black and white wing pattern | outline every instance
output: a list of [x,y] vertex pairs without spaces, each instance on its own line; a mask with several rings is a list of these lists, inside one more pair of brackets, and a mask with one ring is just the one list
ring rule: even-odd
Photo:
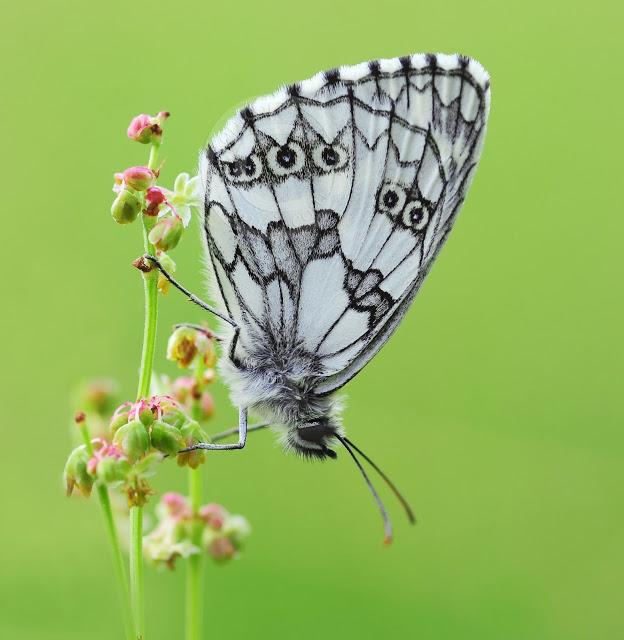
[[205,183],[205,229],[212,266],[225,309],[242,329],[232,358],[237,367],[255,366],[268,344],[287,359],[289,353],[308,354],[318,374],[317,394],[328,393],[344,385],[375,355],[399,323],[416,294],[447,235],[464,200],[481,152],[489,109],[489,78],[478,62],[461,56],[429,54],[375,61],[329,71],[255,101],[230,120],[204,154],[202,172]]

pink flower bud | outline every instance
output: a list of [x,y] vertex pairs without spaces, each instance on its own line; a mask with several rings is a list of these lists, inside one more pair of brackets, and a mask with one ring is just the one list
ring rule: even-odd
[[225,519],[225,511],[223,507],[215,503],[210,503],[201,507],[199,511],[199,516],[207,525],[216,530],[220,530],[223,526]]
[[136,166],[126,169],[123,173],[123,178],[126,185],[137,191],[145,191],[153,185],[156,177],[154,172],[146,166]]
[[173,388],[174,394],[177,400],[182,403],[186,402],[192,396],[194,388],[196,387],[196,382],[194,378],[190,377],[178,377],[173,384]]
[[148,144],[162,136],[162,130],[160,126],[161,118],[157,117],[155,118],[146,114],[142,114],[133,118],[127,130],[128,137],[143,144]]
[[162,496],[161,503],[166,507],[168,512],[171,517],[178,519],[191,518],[192,513],[186,498],[180,494],[173,492],[167,492]]
[[225,561],[234,557],[236,550],[231,541],[225,537],[218,537],[211,542],[208,546],[208,551],[213,558],[217,561]]
[[207,419],[213,416],[215,409],[215,405],[214,400],[212,396],[209,392],[205,392],[201,394],[200,402],[201,414],[204,419]]
[[158,215],[161,205],[167,201],[166,193],[158,187],[151,187],[147,190],[145,199],[147,205],[144,213],[149,216],[153,217]]

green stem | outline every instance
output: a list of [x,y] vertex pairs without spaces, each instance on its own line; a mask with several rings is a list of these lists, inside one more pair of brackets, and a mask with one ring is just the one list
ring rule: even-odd
[[[119,538],[112,511],[109,493],[106,485],[98,483],[96,488],[110,543],[113,557],[113,562],[119,590],[122,606],[125,633],[127,640],[131,640],[136,637],[133,625],[127,576]],[[80,428],[88,455],[92,457],[94,452],[91,440],[85,423],[83,423]]]
[[143,640],[145,636],[144,629],[144,618],[143,567],[142,543],[143,515],[143,508],[137,506],[130,508],[130,551],[129,555],[130,569],[130,589],[132,600],[132,608],[136,629],[136,636],[137,640]]
[[[158,312],[158,273],[156,269],[152,269],[149,273],[143,275],[144,287],[144,323],[143,342],[137,395],[137,399],[149,397],[153,370]],[[143,507],[135,506],[130,509],[130,595],[137,640],[143,640],[145,636],[144,619],[144,590],[142,545],[143,541]],[[154,220],[150,218],[142,215],[144,252],[154,255],[156,249],[149,241],[149,232]],[[160,143],[151,144],[148,167],[152,169],[156,168]]]
[[[201,605],[202,595],[203,553],[190,555],[188,563],[186,586],[186,640],[199,640],[201,636],[202,618],[202,609]],[[201,482],[201,467],[194,469],[189,468],[189,495],[193,514],[197,520],[202,499]],[[193,526],[191,540],[194,545],[201,548],[201,539],[202,527],[200,522],[196,521]]]

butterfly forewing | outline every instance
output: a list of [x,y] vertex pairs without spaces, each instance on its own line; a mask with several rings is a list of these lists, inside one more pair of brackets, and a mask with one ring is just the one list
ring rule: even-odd
[[212,265],[225,308],[242,330],[233,357],[242,366],[255,366],[270,344],[287,358],[289,353],[305,353],[316,366],[318,394],[334,391],[355,375],[378,351],[401,320],[442,245],[464,199],[481,151],[489,108],[489,79],[479,63],[459,56],[419,55],[372,62],[323,73],[254,102],[232,119],[206,152],[203,170],[206,182],[206,234]]

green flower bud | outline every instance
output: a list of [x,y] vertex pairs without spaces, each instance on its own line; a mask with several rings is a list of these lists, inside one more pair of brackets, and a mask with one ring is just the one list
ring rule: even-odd
[[195,444],[199,442],[204,442],[208,441],[208,435],[203,431],[198,422],[191,420],[187,420],[180,428],[180,432],[188,446]]
[[171,407],[164,412],[162,416],[162,421],[173,427],[180,429],[188,419],[182,410],[175,408]]
[[72,451],[67,460],[64,471],[64,475],[68,497],[70,496],[76,487],[84,497],[89,497],[94,482],[94,478],[88,472],[87,464],[88,466],[89,456],[85,446],[81,445]]
[[127,224],[135,221],[141,209],[142,204],[140,199],[134,192],[124,189],[117,196],[111,208],[111,213],[116,222],[120,224]]
[[151,427],[151,442],[153,447],[165,454],[170,455],[176,455],[180,449],[184,448],[184,444],[179,430],[175,427],[161,420],[156,420]]
[[128,423],[128,412],[124,413],[115,413],[111,419],[109,426],[109,428],[111,435],[114,435],[119,428],[124,425]]
[[121,449],[128,458],[133,461],[139,458],[149,450],[149,438],[144,425],[138,420],[133,420],[122,426],[114,433],[113,444]]
[[159,220],[149,233],[149,240],[155,247],[161,251],[168,251],[176,247],[182,235],[184,228],[182,221],[177,215],[167,215]]
[[97,478],[106,484],[111,484],[125,481],[131,468],[129,462],[123,458],[105,457],[98,461],[97,468]]

